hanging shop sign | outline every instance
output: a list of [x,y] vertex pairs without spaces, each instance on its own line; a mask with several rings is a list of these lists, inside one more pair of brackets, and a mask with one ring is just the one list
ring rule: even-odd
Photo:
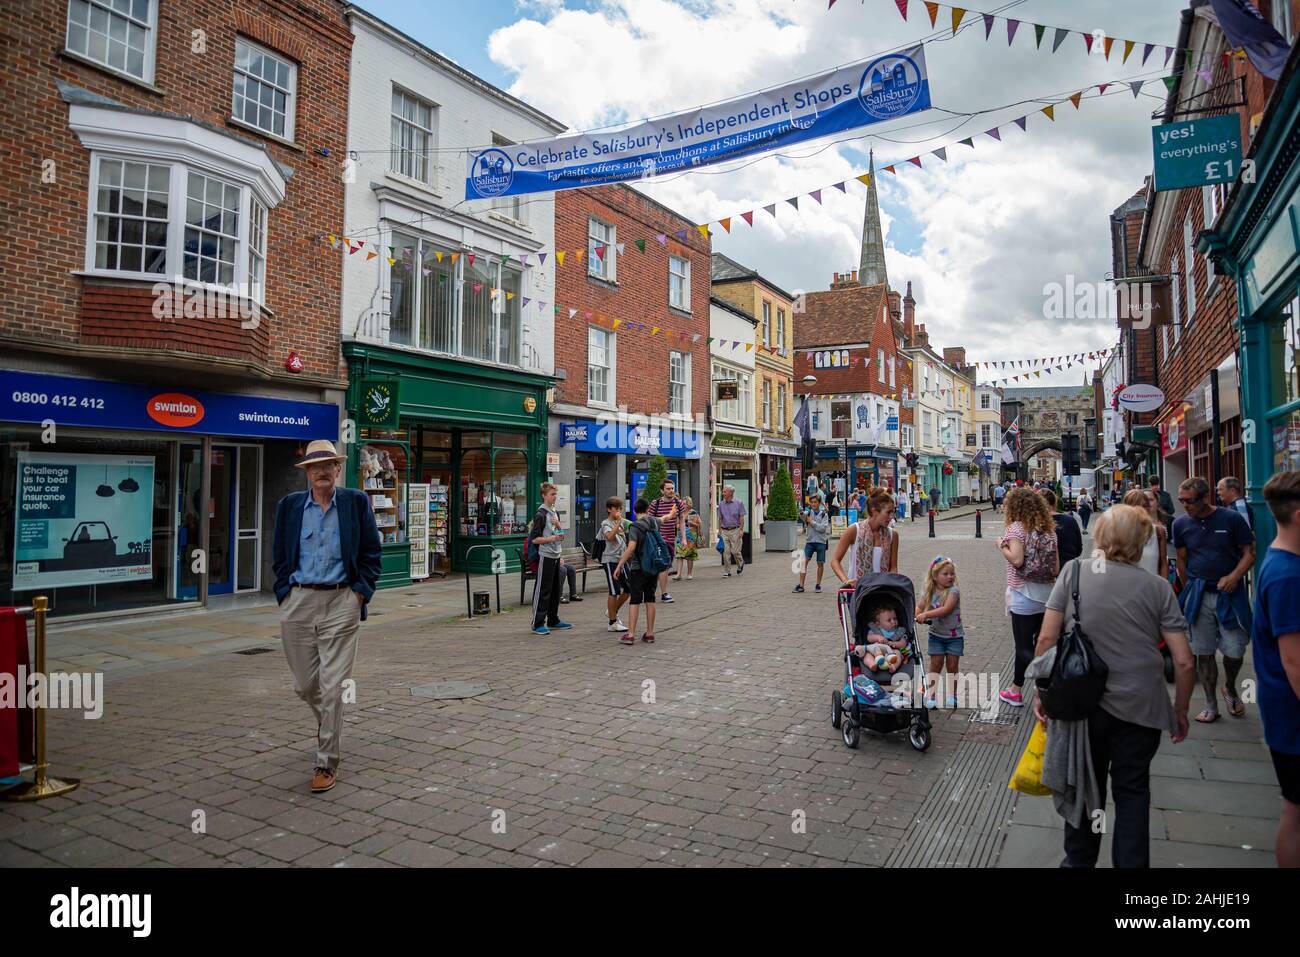
[[358,415],[359,424],[366,427],[396,428],[400,419],[399,380],[393,379],[371,379],[360,381],[361,404]]
[[468,152],[465,188],[466,200],[573,188],[632,180],[705,166],[903,117],[931,108],[923,46],[917,46],[721,104],[627,127],[613,132],[574,135]]
[[1156,386],[1137,384],[1125,387],[1117,396],[1117,401],[1121,407],[1133,412],[1147,412],[1156,410],[1163,406],[1165,402],[1164,392]]
[[152,546],[154,474],[154,458],[44,452],[18,452],[17,456],[13,590],[22,590],[104,584],[153,578]]
[[1169,457],[1185,450],[1187,446],[1187,432],[1185,424],[1185,409],[1181,408],[1173,414],[1160,424],[1162,456]]
[[213,434],[234,437],[337,440],[340,409],[334,405],[255,396],[203,392],[24,372],[0,371],[0,421],[38,424],[50,419],[60,426]]
[[1235,181],[1241,170],[1242,141],[1239,117],[1234,112],[1221,116],[1199,117],[1192,120],[1158,125],[1152,129],[1155,191],[1166,191]]
[[715,383],[715,401],[720,402],[738,399],[738,386],[739,384],[737,380],[720,380]]

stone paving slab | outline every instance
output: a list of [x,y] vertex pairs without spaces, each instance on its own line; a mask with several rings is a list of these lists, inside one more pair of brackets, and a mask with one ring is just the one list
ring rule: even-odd
[[[527,610],[512,604],[513,578],[503,581],[504,615],[463,621],[463,581],[381,592],[362,634],[356,670],[357,704],[347,707],[340,783],[327,796],[308,793],[313,740],[307,708],[294,695],[282,654],[234,655],[235,636],[276,647],[274,619],[265,606],[168,618],[159,628],[178,633],[158,643],[115,621],[129,664],[107,675],[105,716],[92,722],[62,711],[50,714],[50,756],[53,772],[84,778],[72,796],[32,805],[0,804],[0,866],[116,865],[209,866],[879,866],[918,829],[916,816],[964,740],[999,741],[959,714],[936,714],[933,746],[921,755],[900,735],[865,734],[857,751],[846,749],[829,723],[829,698],[842,669],[834,593],[794,595],[788,555],[764,552],[743,577],[723,580],[716,562],[699,562],[694,581],[675,584],[675,603],[658,606],[657,644],[623,647],[606,631],[598,593],[562,612],[577,628],[543,639],[528,634]],[[925,537],[925,523],[903,527],[902,569],[918,580],[939,550],[957,559],[968,637],[965,671],[1004,670],[1011,644],[992,536],[976,542],[956,518],[943,545]],[[1170,763],[1156,811],[1165,835],[1170,814],[1205,814],[1202,798],[1178,784],[1210,785],[1256,816],[1265,811],[1267,784],[1240,766],[1267,759],[1248,720],[1230,728],[1225,720],[1175,755],[1225,767],[1222,781],[1195,781],[1185,761]],[[1020,818],[1019,805],[1012,821],[980,820],[984,840],[1001,842],[1003,864],[1025,855],[1053,867],[1059,859],[1059,825]],[[1188,815],[1160,853],[1272,859],[1265,851],[1244,852]],[[487,682],[491,692],[476,698],[442,701],[412,696],[413,686],[448,681]],[[51,639],[59,654],[112,636],[81,628]],[[1237,815],[1253,843],[1265,818]],[[197,810],[206,813],[206,834],[190,830]]]

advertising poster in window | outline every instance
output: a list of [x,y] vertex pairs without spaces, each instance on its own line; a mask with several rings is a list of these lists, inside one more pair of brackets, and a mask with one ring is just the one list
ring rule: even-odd
[[154,478],[154,458],[41,452],[19,452],[15,508],[14,591],[101,584],[153,579],[151,548]]

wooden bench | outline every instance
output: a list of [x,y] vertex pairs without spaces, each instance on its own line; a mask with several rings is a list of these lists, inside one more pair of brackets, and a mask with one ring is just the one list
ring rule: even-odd
[[[564,563],[573,567],[577,576],[581,577],[581,594],[585,594],[587,589],[587,574],[601,569],[599,561],[593,560],[585,544],[563,549],[561,557]],[[521,566],[521,591],[520,604],[527,603],[525,598],[527,584],[536,580],[536,573],[529,568],[523,547],[517,547],[516,552]],[[566,587],[563,576],[560,583],[562,589]]]

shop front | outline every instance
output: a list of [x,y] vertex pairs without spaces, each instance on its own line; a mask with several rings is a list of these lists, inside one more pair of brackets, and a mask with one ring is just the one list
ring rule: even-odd
[[546,394],[553,380],[539,375],[355,341],[344,341],[343,352],[349,366],[348,411],[357,428],[356,441],[349,444],[348,483],[368,492],[381,534],[384,561],[379,587],[398,587],[426,577],[457,571],[489,572],[499,554],[498,570],[519,571],[518,552],[540,500],[540,485],[547,477]]
[[21,604],[37,593],[50,596],[52,613],[60,616],[105,614],[207,601],[210,596],[269,590],[273,582],[270,545],[276,504],[284,494],[304,488],[302,473],[293,466],[308,440],[339,438],[339,408],[335,404],[267,396],[199,391],[179,382],[142,384],[21,371],[0,372],[0,604]]
[[655,454],[664,455],[668,474],[680,496],[689,497],[705,523],[709,518],[707,473],[704,453],[708,438],[685,420],[614,414],[606,419],[555,417],[551,422],[551,445],[559,449],[555,482],[559,486],[561,502],[572,496],[574,520],[565,524],[566,532],[572,528],[567,544],[591,547],[604,514],[604,502],[613,496],[622,499],[629,518],[637,497],[656,498],[660,490],[648,488],[649,469]]
[[[730,485],[734,490],[734,498],[745,505],[746,514],[743,529],[742,557],[747,562],[752,561],[752,540],[757,504],[757,485],[759,449],[762,443],[759,432],[736,427],[732,430],[715,430],[711,440],[710,467],[711,474],[710,535],[703,544],[710,546],[717,541],[717,531],[720,527],[717,518],[717,504],[723,500],[723,488]],[[791,460],[787,465],[793,469],[796,460]]]
[[1250,150],[1249,160],[1254,166],[1254,184],[1235,188],[1214,232],[1203,233],[1199,244],[1235,279],[1239,308],[1242,442],[1245,459],[1247,497],[1256,523],[1257,561],[1261,560],[1275,532],[1274,520],[1262,497],[1263,486],[1275,472],[1300,469],[1300,386],[1296,358],[1300,343],[1300,162],[1296,144],[1300,139],[1300,44],[1295,44],[1271,97]]
[[1245,469],[1236,357],[1234,353],[1228,356],[1213,372],[1203,377],[1187,398],[1185,417],[1191,475],[1205,478],[1213,487],[1219,479],[1230,476],[1243,480]]
[[1160,446],[1162,462],[1161,476],[1164,490],[1169,491],[1172,497],[1181,482],[1189,478],[1188,447],[1188,438],[1185,419],[1186,407],[1180,402],[1167,411],[1157,423],[1161,442]]

